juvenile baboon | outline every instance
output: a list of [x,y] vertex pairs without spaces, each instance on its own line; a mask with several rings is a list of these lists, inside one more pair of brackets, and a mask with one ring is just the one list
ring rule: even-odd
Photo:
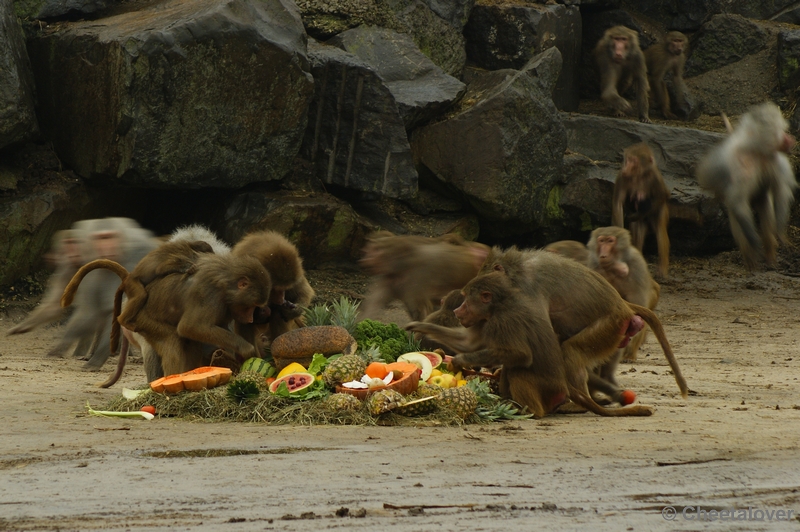
[[249,256],[258,260],[271,276],[272,288],[268,306],[258,309],[254,322],[250,324],[237,323],[237,333],[247,340],[263,348],[278,336],[293,329],[304,325],[303,316],[304,309],[308,307],[314,296],[314,291],[307,281],[298,250],[287,238],[275,231],[257,231],[243,237],[233,248],[231,252],[234,256]]
[[686,98],[687,89],[683,79],[684,68],[688,51],[688,40],[683,33],[676,31],[668,32],[663,42],[654,44],[647,48],[644,53],[647,67],[649,83],[652,90],[655,102],[660,109],[664,118],[674,120],[678,118],[672,109],[665,78],[669,72],[672,76],[672,82],[675,95],[674,107],[688,116],[688,108]]
[[397,299],[401,300],[412,320],[421,320],[431,313],[442,297],[452,290],[461,288],[478,272],[490,249],[482,244],[466,241],[458,235],[450,234],[434,238],[411,235],[399,236],[383,231],[371,235],[363,251],[364,255],[359,263],[372,278],[368,292],[360,306],[359,319],[374,318],[378,311]]
[[[640,251],[631,245],[629,232],[623,228],[613,226],[594,229],[587,246],[590,253],[587,266],[598,273],[610,283],[625,301],[654,310],[658,302],[660,293],[660,285],[652,279],[645,260]],[[598,376],[617,386],[616,375],[617,366],[621,360],[636,360],[639,348],[646,339],[647,327],[634,336],[628,346],[617,351],[611,359],[598,368]],[[613,400],[620,402],[620,396],[615,396]]]
[[[728,138],[711,150],[700,163],[697,170],[698,183],[713,192],[726,207],[732,232],[748,268],[754,270],[761,255],[765,258],[768,265],[773,266],[776,260],[778,238],[785,242],[785,232],[793,199],[793,193],[797,185],[792,167],[787,155],[795,145],[795,139],[787,132],[788,125],[777,105],[767,102],[750,108],[742,117],[739,125]],[[753,211],[758,215],[760,229],[756,228]]]
[[[544,251],[520,251],[513,248],[505,251],[495,248],[488,257],[479,275],[464,287],[465,303],[454,312],[466,329],[450,329],[419,322],[411,322],[405,328],[427,335],[461,353],[452,360],[454,370],[466,366],[489,366],[502,364],[501,393],[526,406],[539,418],[552,411],[565,397],[559,391],[566,390],[571,401],[602,416],[652,415],[652,408],[638,405],[614,409],[603,408],[593,400],[588,389],[589,372],[609,359],[647,324],[653,329],[667,357],[683,396],[688,396],[688,389],[659,321],[649,309],[625,302],[609,283],[596,273],[572,260]],[[613,387],[608,383],[609,394],[613,393]],[[595,387],[604,383],[596,379]]]
[[670,216],[668,201],[670,194],[655,161],[655,157],[651,149],[644,142],[630,146],[624,150],[622,166],[616,178],[613,195],[612,216],[612,224],[623,228],[627,218],[634,246],[641,251],[649,228],[655,233],[658,247],[658,276],[664,277],[668,276],[670,244],[667,229]]
[[647,75],[647,69],[644,56],[640,48],[638,34],[633,30],[624,26],[615,26],[605,31],[604,35],[598,42],[594,50],[594,56],[600,73],[601,99],[614,110],[616,116],[620,117],[632,114],[631,104],[619,94],[625,92],[629,87],[633,86],[636,92],[638,117],[641,122],[649,123],[649,102],[648,97],[649,85]]
[[[460,322],[453,312],[464,302],[464,297],[460,290],[453,290],[441,299],[441,307],[425,317],[424,322],[450,328],[461,327]],[[428,350],[441,349],[448,352],[448,347],[427,338],[420,334],[415,334],[415,339],[420,342],[420,348]]]

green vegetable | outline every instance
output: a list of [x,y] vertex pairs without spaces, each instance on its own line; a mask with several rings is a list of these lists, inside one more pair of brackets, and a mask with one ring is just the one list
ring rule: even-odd
[[141,417],[148,420],[152,420],[155,416],[147,412],[139,411],[126,412],[106,411],[101,411],[93,410],[87,400],[87,405],[88,413],[92,415],[111,417],[133,418],[137,418]]
[[398,356],[410,351],[409,347],[413,345],[413,336],[401,329],[394,323],[386,324],[375,320],[365,319],[357,324],[354,336],[358,344],[361,349],[366,349],[370,346],[376,346],[380,352],[380,358],[385,362],[390,363],[396,361]]
[[316,376],[322,372],[322,371],[327,365],[329,361],[325,356],[320,353],[314,353],[312,360],[308,367],[308,373]]
[[274,393],[274,395],[281,397],[305,401],[306,400],[326,397],[330,394],[323,380],[315,380],[313,385],[298,392],[292,393],[289,392],[287,384],[285,382],[281,382]]

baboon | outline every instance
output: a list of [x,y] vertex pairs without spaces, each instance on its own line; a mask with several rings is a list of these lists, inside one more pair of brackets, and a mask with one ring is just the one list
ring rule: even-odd
[[458,235],[450,234],[435,238],[411,235],[397,236],[384,230],[370,236],[363,251],[365,256],[358,262],[372,278],[368,292],[360,306],[359,319],[374,318],[378,311],[397,298],[402,301],[406,310],[413,320],[422,320],[431,313],[442,297],[452,290],[461,288],[478,272],[490,249],[482,244],[466,241]]
[[[425,317],[424,322],[450,328],[461,327],[460,322],[453,312],[464,302],[464,297],[460,290],[453,290],[441,299],[441,307]],[[415,334],[415,339],[420,342],[420,348],[427,350],[441,349],[448,352],[448,348],[442,344],[429,339],[420,334]]]
[[561,241],[557,241],[549,244],[544,247],[544,251],[555,253],[574,260],[582,264],[586,264],[589,256],[589,252],[585,244],[581,242],[572,240],[565,240]]
[[[777,239],[785,241],[785,232],[789,217],[794,191],[797,185],[792,167],[787,155],[795,145],[795,139],[787,132],[788,125],[777,105],[767,102],[750,108],[742,117],[738,126],[727,139],[712,149],[701,161],[696,172],[699,184],[713,192],[726,207],[732,232],[748,269],[753,270],[762,256],[769,266],[774,266],[777,256]],[[753,211],[758,215],[760,229],[756,228]]]
[[272,288],[268,306],[258,309],[254,322],[249,324],[237,323],[236,332],[248,341],[260,346],[259,351],[278,336],[288,331],[304,325],[303,316],[304,309],[308,307],[314,296],[314,290],[307,281],[298,250],[287,238],[275,231],[257,231],[243,237],[233,248],[231,252],[234,256],[249,256],[258,260],[271,276]]
[[[84,264],[94,259],[103,258],[117,261],[127,268],[133,269],[140,259],[157,246],[158,242],[150,231],[140,227],[136,221],[126,218],[105,218],[76,221],[67,235],[70,241],[67,249],[70,256],[55,275],[45,299],[46,308],[35,312],[19,326],[12,329],[9,334],[23,333],[40,324],[57,319],[63,314],[55,312],[55,299],[58,294],[58,300],[67,283],[78,269],[74,264]],[[48,356],[62,356],[75,343],[74,356],[88,359],[83,369],[98,370],[110,356],[109,336],[115,291],[118,285],[117,279],[110,272],[99,271],[90,275],[77,293],[74,311],[65,325],[63,338],[48,352]]]
[[659,260],[657,270],[660,277],[668,276],[670,245],[667,229],[670,216],[668,201],[670,193],[656,164],[653,152],[644,142],[630,146],[624,150],[622,166],[616,178],[613,195],[612,214],[612,224],[623,228],[628,219],[633,245],[641,251],[643,247],[648,228],[652,229],[656,236]]
[[[652,408],[639,405],[607,410],[595,402],[588,391],[589,372],[608,360],[647,324],[652,328],[664,351],[683,396],[689,395],[687,386],[658,319],[649,309],[625,302],[609,283],[596,273],[573,260],[543,251],[500,250],[495,247],[487,258],[478,276],[464,287],[465,303],[454,312],[466,330],[444,328],[420,322],[409,322],[406,329],[427,335],[461,353],[453,359],[453,369],[457,370],[464,366],[489,366],[502,364],[501,393],[528,407],[538,418],[550,412],[564,399],[558,392],[565,389],[573,402],[602,416],[652,415]],[[594,385],[598,391],[612,395],[615,387],[608,383],[604,390],[602,379],[596,378]]]
[[636,92],[638,117],[641,122],[650,123],[649,110],[647,69],[644,56],[640,48],[638,34],[633,30],[624,26],[615,26],[605,31],[604,35],[598,42],[594,50],[594,56],[600,73],[601,93],[601,99],[614,110],[616,116],[621,117],[632,113],[632,108],[630,103],[620,95],[633,85]]
[[[188,371],[206,364],[207,358],[215,348],[221,348],[236,355],[243,360],[257,355],[255,346],[229,330],[230,322],[252,323],[256,308],[267,304],[271,288],[269,274],[254,258],[204,253],[197,256],[196,271],[190,274],[173,273],[157,278],[146,286],[147,294],[146,302],[136,316],[137,333],[141,335],[161,358],[163,375],[168,375]],[[69,306],[83,277],[94,269],[107,269],[118,275],[124,284],[128,271],[116,262],[102,259],[88,263],[80,269],[65,290],[61,305]],[[120,294],[115,299],[115,308],[119,309]]]
[[660,109],[664,118],[674,120],[678,118],[672,110],[665,77],[668,73],[672,73],[672,81],[675,95],[674,107],[688,115],[688,108],[686,98],[687,89],[683,79],[684,66],[688,52],[688,40],[682,32],[672,31],[665,36],[664,42],[654,44],[647,48],[644,53],[650,87],[652,89],[655,102]]
[[[594,229],[587,246],[590,253],[587,265],[610,283],[625,301],[654,310],[658,302],[660,293],[660,285],[652,279],[645,260],[640,251],[631,245],[629,232],[623,228],[613,226]],[[620,360],[636,360],[639,348],[646,339],[647,327],[633,337],[628,346],[620,350],[607,362],[598,368],[598,375],[616,386],[616,370]],[[619,401],[620,397],[612,397],[613,400]]]

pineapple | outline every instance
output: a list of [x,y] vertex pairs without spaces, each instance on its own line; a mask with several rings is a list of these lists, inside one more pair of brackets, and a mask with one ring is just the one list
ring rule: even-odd
[[336,393],[329,396],[326,400],[326,405],[333,410],[350,411],[360,410],[361,406],[361,401],[354,396],[346,393]]
[[405,416],[413,416],[426,414],[435,410],[437,408],[435,395],[409,401],[395,408],[395,412]]
[[331,325],[331,311],[326,304],[318,304],[304,310],[304,319],[306,326],[314,326]]
[[357,354],[365,361],[368,365],[373,362],[385,362],[381,355],[380,349],[375,345],[371,345],[364,349],[359,350]]
[[443,389],[439,386],[427,383],[423,381],[419,383],[419,385],[414,395],[415,398],[422,398],[441,395]]
[[365,372],[367,364],[362,358],[356,355],[343,355],[330,362],[326,367],[323,373],[323,379],[327,385],[331,386],[355,380],[360,380]]
[[256,372],[246,371],[238,374],[227,386],[226,392],[229,399],[236,403],[241,404],[250,399],[253,399],[259,396],[265,384],[265,380],[264,376]]
[[446,389],[440,394],[437,402],[440,408],[446,408],[451,410],[464,420],[476,411],[478,404],[478,397],[474,391],[467,386]]
[[331,303],[331,324],[345,328],[352,336],[355,332],[358,309],[360,302],[356,302],[342,295],[338,302]]
[[399,392],[388,387],[387,389],[381,390],[369,396],[366,401],[368,409],[371,414],[376,416],[390,411],[405,403],[405,397]]

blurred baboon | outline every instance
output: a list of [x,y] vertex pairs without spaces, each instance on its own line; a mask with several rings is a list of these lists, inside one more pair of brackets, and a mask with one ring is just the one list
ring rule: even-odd
[[[425,317],[424,322],[450,328],[461,327],[460,323],[454,312],[464,301],[464,297],[460,290],[453,290],[441,299],[441,307]],[[451,354],[454,353],[444,345],[425,337],[417,332],[415,339],[420,342],[420,348],[428,350],[440,349]]]
[[[30,317],[8,333],[13,334],[26,332],[43,323],[44,318],[58,319],[62,314],[54,312],[55,296],[59,289],[63,292],[66,285],[61,285],[67,276],[77,262],[74,246],[80,246],[80,264],[100,258],[117,261],[127,268],[133,269],[139,260],[159,244],[151,232],[140,227],[136,221],[126,218],[104,218],[78,221],[74,223],[68,234],[72,243],[68,246],[71,259],[66,259],[62,270],[53,281],[45,300],[49,309]],[[68,348],[77,342],[73,354],[77,357],[88,358],[85,369],[95,370],[102,366],[110,355],[109,336],[114,300],[114,294],[119,282],[110,272],[98,271],[87,277],[76,296],[75,308],[65,327],[62,339],[48,352],[48,356],[63,356]]]
[[363,250],[364,254],[359,263],[372,278],[368,292],[361,305],[359,315],[360,319],[374,318],[378,311],[396,299],[401,300],[413,320],[421,320],[431,313],[442,297],[452,290],[462,288],[479,270],[489,251],[488,247],[480,243],[466,241],[458,235],[450,234],[435,238],[411,235],[397,236],[384,230],[370,236]]
[[640,47],[637,32],[624,26],[615,26],[605,31],[604,35],[598,42],[594,50],[594,56],[600,73],[601,95],[602,100],[614,110],[616,116],[620,117],[632,114],[631,104],[619,94],[625,92],[629,87],[633,86],[636,92],[638,117],[641,122],[649,123],[649,101],[648,97],[649,87],[645,59]]
[[673,120],[679,118],[672,110],[672,108],[665,79],[668,73],[672,75],[672,82],[675,96],[674,107],[687,117],[689,111],[686,99],[687,90],[683,78],[684,68],[688,51],[688,40],[682,32],[672,31],[665,36],[664,42],[654,44],[647,48],[644,53],[647,67],[649,83],[652,90],[655,102],[665,118]]
[[[697,171],[698,182],[704,187],[714,192],[717,197],[726,207],[732,232],[748,268],[754,270],[761,255],[765,258],[768,265],[775,266],[778,239],[784,241],[794,190],[797,186],[792,166],[787,155],[795,145],[795,138],[787,132],[788,125],[777,105],[767,102],[750,108],[742,117],[738,126],[729,137],[710,151],[699,164]],[[757,214],[759,225],[757,230],[753,210]]]
[[546,251],[558,254],[565,257],[572,259],[582,264],[586,264],[589,256],[589,252],[585,244],[581,242],[572,240],[555,241],[547,245],[543,249]]

